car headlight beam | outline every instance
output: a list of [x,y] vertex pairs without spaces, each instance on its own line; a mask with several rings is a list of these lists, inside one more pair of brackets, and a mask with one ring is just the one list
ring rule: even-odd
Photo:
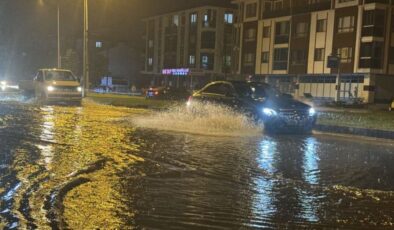
[[316,114],[316,110],[314,108],[310,108],[309,111],[309,116],[315,116]]
[[52,86],[48,86],[47,89],[50,93],[51,92],[55,90],[56,89]]
[[269,116],[273,117],[271,116],[276,116],[277,114],[278,113],[274,110],[269,108],[263,108],[263,110],[262,110],[265,115]]

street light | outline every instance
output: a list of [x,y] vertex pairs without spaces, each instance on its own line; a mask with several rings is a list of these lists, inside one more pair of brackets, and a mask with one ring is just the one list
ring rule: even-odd
[[88,32],[89,28],[88,17],[88,0],[84,0],[84,32],[83,41],[84,39],[83,48],[83,66],[84,90],[84,95],[85,97],[89,89],[89,63],[88,50],[89,52],[88,45]]

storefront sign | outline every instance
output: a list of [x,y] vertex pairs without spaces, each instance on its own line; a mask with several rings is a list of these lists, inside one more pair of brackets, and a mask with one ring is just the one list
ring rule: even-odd
[[182,68],[178,69],[163,69],[162,72],[163,75],[168,75],[183,76],[188,75],[190,73],[190,69],[186,68]]

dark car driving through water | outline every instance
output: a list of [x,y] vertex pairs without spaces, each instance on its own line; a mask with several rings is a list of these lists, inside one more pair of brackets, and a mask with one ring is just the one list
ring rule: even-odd
[[296,100],[290,95],[281,93],[277,90],[266,83],[234,81],[217,81],[209,84],[200,90],[194,93],[189,99],[188,106],[193,106],[194,101],[205,102],[223,105],[241,111],[257,121],[262,121],[267,132],[300,132],[307,133],[311,131],[316,121],[317,117],[315,109],[308,105]]

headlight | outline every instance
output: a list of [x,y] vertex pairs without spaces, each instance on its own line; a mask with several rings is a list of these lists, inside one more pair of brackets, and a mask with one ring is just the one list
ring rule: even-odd
[[51,92],[55,90],[56,89],[52,86],[48,86],[47,89],[50,93]]
[[310,108],[309,111],[309,116],[314,116],[316,114],[316,110],[314,108]]
[[82,87],[77,87],[77,91],[80,92],[82,92]]
[[262,110],[265,115],[270,116],[276,116],[277,114],[278,113],[274,110],[269,108],[263,108],[263,110]]

